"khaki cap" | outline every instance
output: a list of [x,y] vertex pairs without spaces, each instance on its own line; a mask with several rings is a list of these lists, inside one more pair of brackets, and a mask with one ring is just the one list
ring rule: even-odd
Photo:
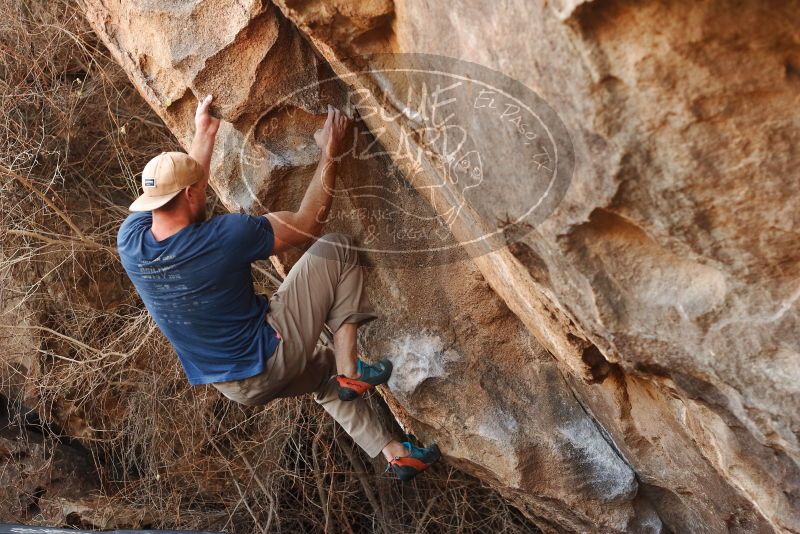
[[149,161],[142,172],[142,186],[144,193],[129,206],[129,211],[151,211],[164,205],[181,192],[184,188],[202,180],[204,172],[200,164],[189,155],[181,152],[164,152]]

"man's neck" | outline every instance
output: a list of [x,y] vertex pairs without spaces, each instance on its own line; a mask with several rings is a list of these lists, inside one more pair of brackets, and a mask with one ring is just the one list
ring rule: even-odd
[[153,211],[152,216],[152,221],[151,232],[157,241],[161,241],[175,234],[185,227],[192,223],[188,216],[182,213],[168,214]]

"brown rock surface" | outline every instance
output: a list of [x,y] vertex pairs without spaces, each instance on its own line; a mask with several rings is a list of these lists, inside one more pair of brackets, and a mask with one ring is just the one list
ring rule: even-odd
[[[396,149],[415,109],[390,122],[385,116],[396,109],[391,81],[348,76],[364,66],[359,54],[418,52],[456,57],[495,69],[537,91],[561,117],[575,150],[575,168],[567,195],[549,217],[508,247],[423,264],[417,269],[393,269],[379,253],[371,254],[370,289],[383,318],[364,331],[367,354],[392,354],[397,369],[386,398],[400,421],[419,438],[439,441],[449,460],[505,492],[545,531],[652,532],[800,532],[800,380],[798,200],[800,52],[800,7],[786,2],[513,1],[489,8],[484,1],[436,2],[280,1],[278,6],[215,0],[200,3],[84,0],[85,14],[146,99],[185,145],[190,141],[195,94],[214,93],[223,120],[212,183],[229,209],[255,212],[297,204],[318,155],[311,138],[327,102],[347,107],[348,89],[367,96],[352,106],[390,154],[351,160],[341,170],[347,187],[380,186],[395,178],[413,186],[404,202],[443,217],[455,207],[452,186],[436,198],[438,147],[423,136],[411,140],[428,152],[416,171],[398,160]],[[451,229],[460,241],[476,236],[504,209],[504,198],[464,196],[470,200]],[[504,151],[503,136],[478,126],[470,132],[498,175],[524,176],[532,170],[493,159],[487,148]],[[375,200],[346,193],[336,200],[337,213],[375,208]],[[358,217],[331,224],[366,240],[371,220]],[[400,218],[383,224],[415,230],[432,223]],[[470,112],[462,108],[460,118],[469,124]]]

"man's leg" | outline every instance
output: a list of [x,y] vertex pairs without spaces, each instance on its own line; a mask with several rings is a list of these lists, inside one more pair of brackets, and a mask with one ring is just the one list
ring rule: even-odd
[[337,372],[349,378],[357,378],[357,331],[358,325],[351,323],[344,323],[334,334],[334,346]]
[[[378,317],[369,302],[364,286],[362,269],[357,262],[357,252],[351,248],[351,237],[340,234],[328,234],[323,236],[298,260],[271,299],[271,307],[268,317],[280,315],[288,328],[302,335],[302,342],[309,355],[313,352],[325,322],[336,335],[342,325],[349,325],[353,329]],[[356,357],[354,341],[348,349]]]
[[[288,367],[294,368],[284,387],[276,396],[285,397],[314,392],[317,401],[372,458],[388,448],[392,457],[405,455],[405,448],[391,437],[364,399],[342,402],[338,397],[335,381],[330,378],[338,372],[342,374],[355,374],[356,360],[356,332],[359,325],[376,317],[366,296],[361,269],[357,262],[356,252],[350,248],[350,238],[339,234],[331,234],[321,237],[290,271],[287,277],[273,296],[268,319],[283,338],[283,355]],[[333,329],[337,356],[327,347],[317,345],[325,322]]]
[[[334,334],[334,349],[337,369],[339,373],[351,378],[357,378],[357,373],[356,363],[357,357],[357,331],[358,325],[350,323],[345,323]],[[384,455],[387,460],[408,455],[408,449],[397,440],[392,439],[382,450]],[[332,393],[325,391],[323,398],[327,398]],[[333,393],[336,393],[334,386]],[[329,387],[332,383],[333,382],[329,382]]]
[[336,362],[333,351],[328,347],[320,345],[314,355],[313,359],[323,359],[328,362],[327,379],[323,380],[319,387],[315,392],[315,401],[320,404],[370,457],[375,457],[388,448],[394,448],[394,444],[400,445],[384,427],[379,417],[369,405],[366,399],[360,398],[350,401],[343,401],[339,398],[335,381],[330,378],[336,373]]

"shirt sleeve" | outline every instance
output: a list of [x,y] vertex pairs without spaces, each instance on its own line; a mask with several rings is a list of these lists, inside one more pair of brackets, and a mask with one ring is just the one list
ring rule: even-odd
[[137,212],[129,215],[124,221],[118,230],[117,241],[117,249],[124,267],[127,265],[127,260],[132,257],[135,257],[141,248],[141,241],[144,232],[149,230],[152,224],[152,216],[150,212]]
[[127,216],[119,228],[117,238],[118,246],[123,245],[130,239],[131,235],[141,231],[143,227],[149,229],[152,224],[152,216],[150,212],[134,212]]
[[239,258],[248,263],[257,260],[267,259],[272,253],[274,245],[274,236],[272,227],[268,219],[264,216],[254,216],[243,214],[228,214],[220,216],[223,218],[222,231],[225,241],[225,248],[232,257]]

